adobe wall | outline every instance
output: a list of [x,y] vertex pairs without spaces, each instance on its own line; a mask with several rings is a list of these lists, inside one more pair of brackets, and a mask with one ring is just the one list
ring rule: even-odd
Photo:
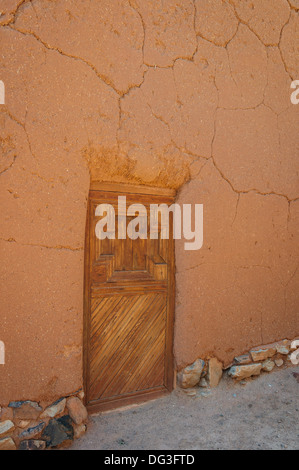
[[248,1],[194,0],[101,0],[0,0],[1,79],[6,85],[6,106],[0,106],[1,139],[0,176],[1,224],[0,228],[1,272],[1,340],[5,342],[7,360],[0,373],[0,404],[7,405],[10,400],[52,400],[82,388],[83,271],[86,204],[90,180],[133,183],[179,189],[178,203],[204,204],[204,246],[199,252],[185,252],[180,241],[176,249],[177,293],[175,332],[175,357],[178,370],[201,356],[215,355],[227,366],[234,356],[255,346],[299,335],[298,315],[299,187],[298,183],[299,139],[299,108],[290,102],[291,81],[299,78],[299,0],[254,0]]

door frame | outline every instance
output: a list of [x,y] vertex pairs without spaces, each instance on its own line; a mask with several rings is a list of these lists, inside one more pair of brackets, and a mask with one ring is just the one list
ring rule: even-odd
[[169,240],[170,244],[169,251],[172,255],[170,258],[169,267],[167,314],[166,337],[166,354],[167,360],[165,364],[165,390],[153,391],[151,390],[147,393],[132,395],[129,397],[113,399],[106,403],[98,404],[88,404],[88,397],[89,371],[89,331],[90,323],[89,319],[90,305],[90,203],[90,193],[95,191],[107,193],[112,192],[121,195],[143,195],[167,197],[172,198],[174,204],[176,196],[176,191],[172,189],[123,184],[91,182],[90,188],[88,196],[85,238],[84,263],[84,310],[83,333],[83,372],[84,398],[85,404],[90,412],[95,412],[109,410],[133,404],[143,403],[150,399],[154,399],[166,394],[171,393],[174,387],[174,381],[175,377],[173,348],[174,330],[175,296],[175,245],[173,237]]

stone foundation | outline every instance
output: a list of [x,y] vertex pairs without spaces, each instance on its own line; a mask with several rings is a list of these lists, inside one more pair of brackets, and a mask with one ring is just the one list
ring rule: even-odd
[[244,383],[246,379],[258,376],[263,372],[267,373],[271,372],[275,369],[288,365],[292,365],[292,355],[295,350],[294,341],[287,340],[283,340],[278,342],[254,348],[247,353],[235,358],[233,362],[228,368],[224,368],[223,364],[216,358],[197,359],[194,363],[185,368],[178,373],[178,386],[184,389],[190,389],[196,387],[204,389],[210,388],[214,388],[218,386],[224,373],[235,380]]
[[0,407],[0,450],[41,450],[55,448],[65,447],[71,444],[74,440],[79,438],[86,432],[88,419],[87,411],[82,401],[84,397],[84,393],[80,391],[71,396],[61,398],[53,403],[47,404],[43,404],[36,402],[28,401],[10,402],[8,407]]

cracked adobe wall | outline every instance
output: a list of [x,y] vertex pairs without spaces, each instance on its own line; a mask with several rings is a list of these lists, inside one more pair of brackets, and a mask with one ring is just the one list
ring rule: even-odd
[[299,108],[290,103],[290,83],[299,77],[299,4],[297,0],[163,0],[101,0],[0,0],[1,79],[6,84],[6,106],[0,108],[1,136],[0,184],[1,210],[1,339],[6,342],[7,362],[1,371],[0,401],[59,397],[82,387],[82,327],[83,267],[86,202],[90,180],[127,182],[181,189],[178,198],[179,203],[203,203],[205,212],[204,247],[198,252],[184,252],[182,243],[177,243],[177,299],[175,333],[175,355],[178,368],[208,354],[214,354],[226,364],[237,354],[248,350],[253,346],[298,334],[298,281],[298,233],[299,215],[298,156]]

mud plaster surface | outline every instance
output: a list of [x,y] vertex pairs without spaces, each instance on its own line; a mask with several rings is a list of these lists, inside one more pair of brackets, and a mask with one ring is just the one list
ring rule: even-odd
[[299,288],[298,254],[299,192],[298,182],[299,142],[299,108],[290,103],[291,80],[299,79],[299,6],[297,0],[254,0],[250,2],[210,0],[125,1],[65,0],[0,0],[1,79],[6,85],[6,106],[0,107],[1,291],[1,338],[7,347],[7,363],[1,374],[0,403],[15,399],[61,396],[82,386],[82,327],[83,267],[86,203],[90,180],[124,182],[179,189],[178,203],[205,204],[204,248],[196,253],[186,253],[181,242],[176,248],[177,292],[175,332],[175,359],[179,368],[202,356],[215,355],[226,364],[236,355],[258,345],[298,334]]

